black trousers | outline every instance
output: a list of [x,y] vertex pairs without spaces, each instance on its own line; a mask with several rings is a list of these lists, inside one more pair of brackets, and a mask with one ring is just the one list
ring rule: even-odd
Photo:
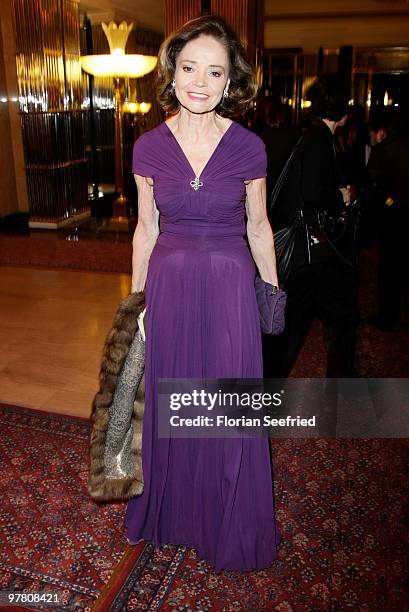
[[396,327],[399,322],[402,298],[408,287],[407,275],[405,271],[409,261],[409,254],[407,234],[408,216],[398,215],[393,210],[384,212],[381,219],[379,238],[378,281],[378,311],[377,315],[381,323],[391,327]]
[[356,271],[346,265],[335,256],[322,263],[304,264],[291,273],[286,286],[287,297],[286,318],[286,330],[279,336],[263,336],[264,378],[271,378],[288,376],[305,339],[314,316],[320,318],[324,325],[324,336],[327,346],[327,361],[326,376],[330,378],[351,377],[355,375],[355,354],[357,325],[359,320]]

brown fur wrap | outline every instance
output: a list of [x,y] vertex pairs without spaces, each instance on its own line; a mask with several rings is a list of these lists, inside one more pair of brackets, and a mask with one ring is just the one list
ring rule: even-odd
[[138,317],[145,307],[145,292],[134,292],[122,300],[114,317],[113,325],[106,338],[104,346],[99,378],[100,387],[93,400],[91,418],[90,455],[90,464],[88,486],[88,491],[93,498],[103,501],[108,500],[125,500],[143,493],[142,451],[142,427],[144,408],[144,374],[139,385],[133,407],[133,413],[132,418],[134,430],[132,441],[132,454],[134,458],[136,469],[136,478],[110,479],[105,478],[104,467],[104,456],[109,418],[109,413],[120,372],[128,353],[138,327]]

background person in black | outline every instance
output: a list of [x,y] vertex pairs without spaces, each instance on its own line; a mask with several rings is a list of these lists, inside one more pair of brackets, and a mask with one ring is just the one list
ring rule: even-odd
[[408,286],[407,266],[408,262],[408,239],[407,234],[409,219],[409,143],[407,137],[403,135],[399,117],[389,119],[385,129],[386,137],[373,148],[368,163],[368,169],[378,206],[378,310],[376,314],[368,318],[368,323],[383,331],[393,331],[398,327],[402,297]]
[[285,106],[277,94],[266,99],[264,103],[264,125],[259,134],[265,144],[267,157],[268,173],[266,182],[268,202],[270,198],[272,189],[279,176],[286,161],[291,151],[301,135],[301,130],[288,124],[285,119]]
[[315,314],[323,321],[327,346],[327,377],[347,377],[355,375],[355,344],[358,319],[356,271],[343,262],[327,243],[317,243],[314,237],[318,235],[317,212],[323,209],[333,212],[344,210],[351,197],[350,189],[346,187],[341,188],[342,178],[336,161],[333,136],[336,127],[345,121],[347,102],[338,74],[321,75],[309,90],[308,96],[312,103],[313,118],[310,127],[306,129],[295,159],[273,210],[272,219],[273,229],[276,230],[291,224],[301,203],[306,221],[311,229],[312,243],[310,251],[312,263],[308,263],[306,242],[303,230],[298,233],[291,263],[291,271],[285,287],[287,294],[286,328],[282,336],[272,337],[263,336],[264,377],[286,377],[290,372]]
[[355,112],[349,113],[345,126],[336,129],[335,135],[337,158],[343,176],[348,183],[352,185],[360,201],[360,215],[359,230],[357,234],[357,241],[360,247],[372,247],[376,242],[379,211],[377,204],[377,197],[372,186],[367,165],[372,151],[385,137],[385,122],[381,116],[372,119],[367,127],[361,120],[361,115]]

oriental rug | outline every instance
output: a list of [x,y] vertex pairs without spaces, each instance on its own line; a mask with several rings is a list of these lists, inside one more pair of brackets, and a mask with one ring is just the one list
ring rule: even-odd
[[[215,572],[190,549],[180,546],[166,545],[155,551],[150,541],[132,547],[127,545],[123,528],[124,504],[98,504],[87,495],[88,447],[90,426],[88,421],[10,405],[0,405],[1,515],[0,590],[60,592],[63,602],[54,610],[240,610],[289,612],[303,610],[406,610],[409,593],[408,557],[409,441],[404,439],[385,440],[277,439],[272,441],[277,519],[283,534],[278,560],[269,568],[259,572]],[[22,608],[41,610],[41,606]]]

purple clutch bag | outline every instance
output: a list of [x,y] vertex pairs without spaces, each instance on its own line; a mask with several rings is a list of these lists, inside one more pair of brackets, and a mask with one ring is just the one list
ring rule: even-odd
[[285,326],[285,310],[287,297],[285,292],[269,283],[257,276],[255,280],[256,297],[259,309],[261,330],[264,333],[270,335],[277,335],[283,333]]

